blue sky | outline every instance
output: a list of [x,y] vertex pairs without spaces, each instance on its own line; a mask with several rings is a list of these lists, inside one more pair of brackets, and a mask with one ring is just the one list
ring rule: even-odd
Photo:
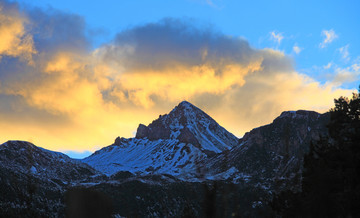
[[[166,17],[192,19],[201,25],[208,25],[224,34],[234,37],[242,37],[249,41],[250,45],[255,48],[274,48],[294,57],[296,70],[310,75],[322,82],[327,82],[338,68],[344,69],[360,61],[360,30],[359,26],[360,16],[359,10],[360,6],[360,1],[311,1],[285,0],[263,1],[207,0],[197,0],[149,1],[145,0],[129,1],[105,0],[101,1],[69,0],[55,0],[49,1],[41,0],[25,1],[20,2],[45,9],[52,8],[79,15],[84,18],[95,47],[112,40],[117,33],[135,26],[158,21]],[[320,47],[326,36],[322,32],[332,30],[336,37],[330,42]],[[341,84],[347,88],[357,87],[360,80]],[[271,36],[272,31],[282,40],[278,41]],[[297,54],[294,50],[294,46],[298,47]]]
[[101,1],[39,0],[0,0],[0,99],[0,143],[10,140],[25,140],[50,150],[63,151],[73,157],[82,157],[113,142],[116,137],[133,137],[139,123],[149,124],[161,114],[167,113],[181,101],[186,100],[202,109],[228,130],[240,138],[253,128],[270,123],[284,111],[304,109],[325,112],[332,108],[334,98],[351,95],[360,83],[359,1],[259,1],[211,0],[133,1],[105,0]]

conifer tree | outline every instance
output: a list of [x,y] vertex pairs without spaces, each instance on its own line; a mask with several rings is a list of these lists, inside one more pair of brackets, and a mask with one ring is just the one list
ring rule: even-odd
[[319,141],[311,142],[309,153],[304,156],[304,170],[302,176],[302,192],[298,193],[287,192],[283,192],[274,197],[272,204],[274,210],[278,211],[284,217],[356,217],[360,216],[360,86],[358,93],[353,93],[351,100],[345,97],[341,97],[335,100],[335,107],[330,110],[330,121],[328,125],[329,137],[322,137]]

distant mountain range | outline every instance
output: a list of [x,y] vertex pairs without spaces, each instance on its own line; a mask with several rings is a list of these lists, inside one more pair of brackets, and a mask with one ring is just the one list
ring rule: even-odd
[[[190,213],[194,216],[203,216],[214,207],[216,216],[226,216],[232,214],[255,216],[267,210],[266,200],[271,198],[272,193],[285,190],[300,191],[303,155],[308,151],[310,142],[328,134],[326,126],[330,115],[309,111],[285,111],[270,124],[252,130],[239,139],[222,127],[207,114],[189,102],[183,101],[168,114],[162,115],[147,126],[140,124],[135,138],[116,138],[114,143],[97,151],[88,157],[81,160],[72,159],[63,154],[40,148],[28,142],[18,141],[8,141],[0,146],[0,213],[11,217],[26,216],[54,217],[72,214],[81,207],[71,207],[73,196],[82,196],[79,201],[90,200],[86,192],[97,193],[90,196],[110,202],[112,216],[150,216],[182,216]],[[218,201],[226,197],[234,203]],[[89,211],[100,208],[95,207],[85,208]],[[65,211],[65,203],[69,206]]]

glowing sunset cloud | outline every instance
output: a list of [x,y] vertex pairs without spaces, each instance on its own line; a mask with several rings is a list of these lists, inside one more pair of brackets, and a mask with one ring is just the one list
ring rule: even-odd
[[255,127],[268,123],[285,110],[307,109],[325,112],[333,105],[333,99],[342,95],[350,95],[353,90],[341,88],[333,82],[321,83],[309,76],[296,71],[293,66],[293,60],[282,52],[271,49],[253,49],[245,39],[228,36],[208,27],[198,26],[185,19],[168,19],[129,28],[118,33],[113,40],[94,49],[90,45],[90,40],[86,34],[84,21],[81,17],[57,11],[48,12],[38,9],[20,10],[16,4],[0,1],[0,129],[0,143],[12,139],[28,140],[40,146],[56,150],[93,150],[112,143],[116,136],[132,137],[139,123],[149,123],[160,114],[167,113],[182,100],[188,100],[204,110],[230,131],[239,136]]

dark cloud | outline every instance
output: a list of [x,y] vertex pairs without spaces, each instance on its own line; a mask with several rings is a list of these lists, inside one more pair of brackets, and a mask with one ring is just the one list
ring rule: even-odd
[[287,72],[291,72],[295,70],[294,67],[294,60],[288,56],[284,55],[282,52],[276,51],[269,49],[265,49],[263,50],[258,50],[258,52],[262,58],[262,63],[263,73],[272,73]]
[[57,114],[57,115],[52,114],[45,110],[41,110],[37,108],[31,107],[22,96],[6,95],[0,93],[0,119],[2,123],[10,123],[13,125],[23,126],[30,125],[34,126],[39,125],[43,125],[49,127],[53,127],[61,125],[67,125],[71,124],[71,119],[66,116]]
[[0,5],[5,9],[7,10],[5,11],[12,11],[10,12],[19,11],[19,6],[17,2],[14,2],[6,0],[0,0]]
[[[189,19],[177,19],[167,18],[157,22],[135,27],[117,34],[113,43],[103,47],[104,55],[105,59],[121,62],[126,67],[131,69],[148,68],[162,69],[179,63],[186,66],[199,65],[206,63],[214,65],[225,64],[232,62],[242,64],[250,61],[256,53],[245,40],[238,38],[227,36],[215,30],[212,26],[199,24]],[[118,50],[128,48],[126,52],[118,54]]]
[[49,8],[46,12],[38,8],[35,8],[27,12],[31,25],[32,30],[31,31],[34,37],[35,46],[38,51],[43,52],[55,52],[60,49],[61,50],[68,50],[72,51],[87,50],[91,48],[90,41],[86,35],[86,25],[83,17],[74,14],[66,13],[57,10]]

